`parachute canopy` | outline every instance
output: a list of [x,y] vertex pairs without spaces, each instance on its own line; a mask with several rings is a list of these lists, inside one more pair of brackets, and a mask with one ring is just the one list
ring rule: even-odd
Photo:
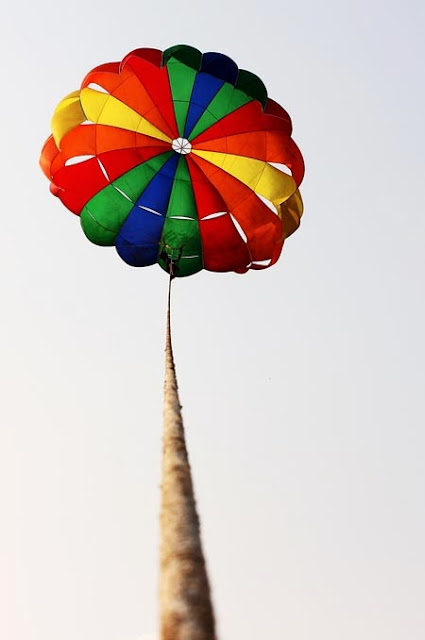
[[155,49],[138,49],[128,54],[121,63],[105,63],[88,73],[79,90],[69,94],[58,104],[52,119],[52,133],[43,147],[40,163],[51,184],[51,190],[67,208],[79,216],[84,233],[95,244],[115,247],[122,259],[132,266],[147,266],[157,262],[167,271],[179,276],[191,275],[204,268],[211,271],[244,273],[249,269],[265,268],[277,262],[285,239],[299,226],[303,206],[298,189],[304,173],[303,158],[291,137],[292,127],[290,117],[282,107],[268,97],[265,86],[257,76],[239,68],[230,58],[218,53],[202,53],[189,46],[177,45],[163,52]]

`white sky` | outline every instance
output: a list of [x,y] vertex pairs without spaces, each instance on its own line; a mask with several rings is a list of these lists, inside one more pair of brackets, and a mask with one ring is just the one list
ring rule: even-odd
[[56,102],[78,86],[86,72],[101,62],[119,60],[131,49],[142,46],[165,48],[181,41],[205,50],[220,50],[263,79],[271,96],[289,110],[294,122],[294,137],[306,158],[307,172],[302,191],[306,207],[301,229],[286,243],[283,257],[273,269],[241,276],[204,273],[174,283],[174,341],[187,435],[221,640],[379,640],[421,640],[425,637],[424,304],[424,239],[423,184],[424,162],[424,3],[369,0],[344,1],[178,2],[35,2],[11,2],[1,20],[2,86],[1,304],[0,581],[0,637],[10,640],[152,640],[157,626],[158,528],[163,362],[167,276],[157,267],[136,270],[125,265],[112,249],[97,248],[84,238],[77,219],[49,194],[48,183],[38,168],[38,158]]

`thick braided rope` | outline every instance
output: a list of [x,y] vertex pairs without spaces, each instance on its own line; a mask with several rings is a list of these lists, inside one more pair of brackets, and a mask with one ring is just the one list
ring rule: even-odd
[[215,626],[208,579],[201,543],[199,521],[197,513],[187,452],[172,349],[170,322],[170,308],[171,276],[168,298],[163,426],[163,450],[160,573],[160,614],[161,640],[216,640]]

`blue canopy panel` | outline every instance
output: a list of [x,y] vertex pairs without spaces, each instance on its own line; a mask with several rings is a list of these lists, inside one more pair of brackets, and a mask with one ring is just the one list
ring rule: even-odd
[[217,78],[207,73],[198,73],[196,77],[192,92],[188,111],[186,121],[184,133],[184,137],[188,139],[193,129],[209,104],[223,85],[224,81]]
[[201,72],[205,72],[233,85],[235,85],[238,77],[238,67],[235,62],[228,57],[220,53],[210,52],[203,55],[201,68]]
[[175,153],[156,174],[143,192],[123,224],[116,240],[116,249],[121,258],[131,266],[147,266],[157,262],[162,231],[167,211],[177,166],[180,155]]

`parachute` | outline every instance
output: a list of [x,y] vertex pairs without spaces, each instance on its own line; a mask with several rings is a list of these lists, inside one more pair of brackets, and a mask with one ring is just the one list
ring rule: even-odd
[[302,212],[302,200],[298,189],[304,174],[303,158],[292,137],[291,119],[284,109],[268,97],[264,83],[253,73],[240,69],[231,59],[221,53],[204,53],[185,45],[177,45],[162,52],[155,49],[138,49],[129,53],[121,62],[102,64],[88,73],[79,90],[69,94],[58,104],[52,119],[52,133],[43,147],[40,164],[51,183],[51,191],[66,207],[79,216],[84,233],[94,244],[115,247],[121,258],[131,266],[147,266],[157,263],[172,276],[187,276],[203,270],[244,273],[251,269],[265,269],[278,260],[285,239],[298,228]]
[[251,269],[264,269],[278,261],[285,239],[299,227],[303,203],[298,189],[304,174],[303,158],[292,138],[292,120],[283,108],[268,97],[265,86],[257,76],[239,68],[230,58],[219,53],[204,53],[183,44],[164,50],[138,49],[128,54],[121,62],[103,64],[88,73],[79,90],[69,94],[58,104],[52,119],[52,133],[42,149],[40,164],[51,184],[49,189],[69,209],[79,216],[86,237],[99,246],[114,246],[122,259],[130,265],[141,267],[157,263],[169,273],[165,371],[160,572],[161,640],[215,640],[215,621],[188,458],[172,347],[170,314],[171,280],[176,276],[187,276],[203,270],[244,273]]

